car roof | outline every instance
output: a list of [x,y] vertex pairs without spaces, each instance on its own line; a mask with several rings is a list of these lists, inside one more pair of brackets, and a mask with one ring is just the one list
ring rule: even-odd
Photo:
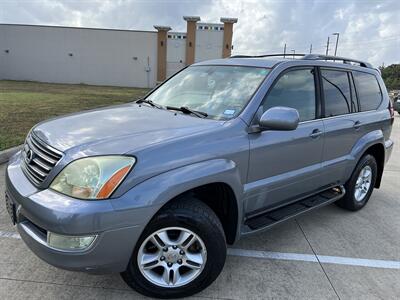
[[314,54],[306,55],[299,55],[292,59],[292,55],[286,54],[287,59],[281,56],[283,55],[273,55],[257,56],[234,56],[222,59],[207,60],[193,64],[196,66],[207,65],[243,66],[256,67],[273,68],[279,64],[286,63],[290,64],[290,66],[302,65],[323,66],[368,72],[369,73],[380,73],[369,63],[353,59]]
[[[220,59],[208,60],[196,63],[193,65],[221,65],[242,66],[259,67],[270,68],[274,67],[274,66],[283,61],[284,61],[283,59],[251,58],[226,58],[224,59]],[[289,61],[288,59],[285,59],[285,61]]]

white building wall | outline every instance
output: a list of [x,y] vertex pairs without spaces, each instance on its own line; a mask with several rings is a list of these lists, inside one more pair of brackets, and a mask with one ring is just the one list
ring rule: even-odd
[[167,78],[174,74],[185,66],[186,54],[186,33],[168,32],[167,47]]
[[23,80],[64,83],[83,83],[87,84],[144,87],[154,87],[156,82],[157,62],[157,32],[112,30],[39,26],[11,25],[0,24],[0,79]]
[[203,61],[205,60],[221,58],[222,57],[223,35],[223,24],[203,23],[197,23],[196,38],[195,62]]

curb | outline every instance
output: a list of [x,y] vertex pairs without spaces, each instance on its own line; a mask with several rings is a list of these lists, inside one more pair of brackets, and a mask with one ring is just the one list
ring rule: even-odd
[[7,163],[10,158],[11,157],[21,149],[22,149],[23,145],[21,145],[1,151],[0,152],[0,164]]

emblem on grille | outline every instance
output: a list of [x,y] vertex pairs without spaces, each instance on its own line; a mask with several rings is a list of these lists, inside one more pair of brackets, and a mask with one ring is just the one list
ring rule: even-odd
[[26,161],[29,165],[33,160],[34,158],[34,154],[32,150],[30,148],[26,153]]

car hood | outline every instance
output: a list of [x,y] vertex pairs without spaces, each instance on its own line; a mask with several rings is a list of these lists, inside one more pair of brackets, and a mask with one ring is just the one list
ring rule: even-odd
[[72,149],[93,155],[104,154],[121,154],[131,152],[155,143],[159,143],[213,129],[222,125],[222,121],[204,119],[160,109],[131,103],[123,105],[115,106],[78,113],[57,118],[38,124],[33,130],[34,134],[49,145],[61,151]]

